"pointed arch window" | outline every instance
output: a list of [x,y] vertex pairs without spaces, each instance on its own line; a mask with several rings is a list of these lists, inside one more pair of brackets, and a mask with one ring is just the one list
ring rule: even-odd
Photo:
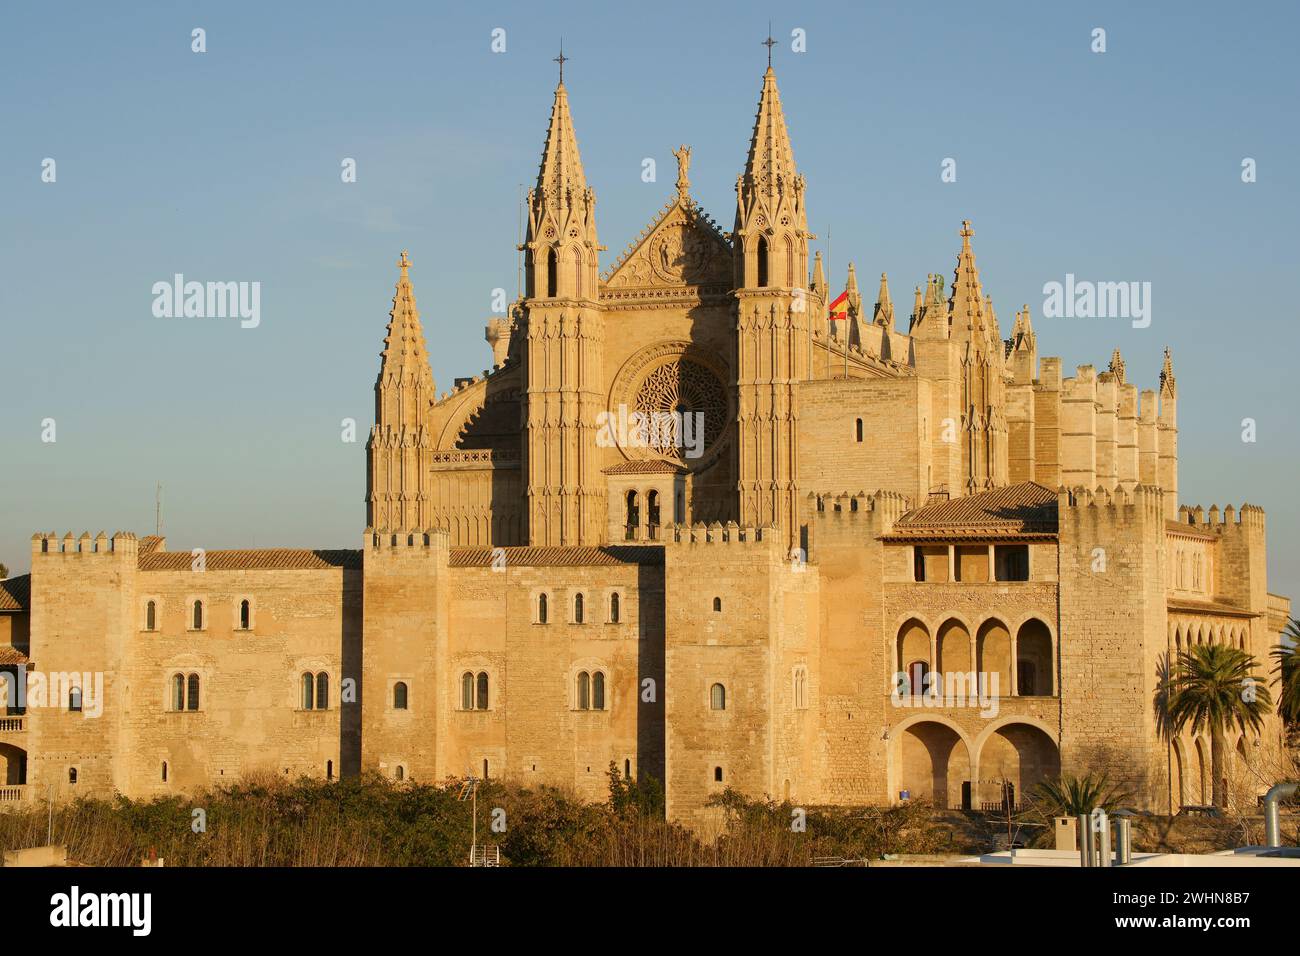
[[756,248],[756,286],[761,288],[769,286],[769,246],[765,237],[760,237]]
[[306,710],[312,710],[314,707],[314,688],[315,684],[313,674],[305,672],[301,676],[301,709]]
[[487,710],[489,702],[489,680],[487,672],[480,672],[477,676],[476,710]]
[[547,282],[546,289],[546,297],[555,297],[558,292],[557,286],[558,274],[558,258],[556,250],[552,249],[547,249],[545,253]]
[[184,676],[178,673],[173,676],[172,681],[172,709],[175,711],[183,711],[185,708],[185,680]]
[[592,709],[597,710],[605,710],[605,675],[601,672],[597,671],[592,674]]
[[327,672],[321,672],[316,675],[316,709],[321,710],[328,710],[329,704],[329,678]]
[[186,706],[189,711],[196,711],[199,709],[200,697],[200,680],[199,675],[193,673],[188,676],[187,683],[187,695]]
[[406,683],[399,681],[394,684],[393,691],[393,708],[397,710],[404,710],[408,709],[408,688]]

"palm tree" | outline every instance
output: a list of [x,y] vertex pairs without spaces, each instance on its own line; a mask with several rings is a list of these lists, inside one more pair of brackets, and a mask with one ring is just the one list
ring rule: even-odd
[[1180,653],[1170,677],[1167,698],[1169,726],[1175,735],[1188,727],[1194,735],[1208,730],[1211,738],[1212,799],[1214,806],[1227,807],[1224,780],[1225,733],[1231,727],[1258,732],[1272,704],[1267,686],[1255,673],[1256,659],[1241,649],[1219,644],[1197,644]]
[[1062,816],[1075,817],[1088,814],[1094,809],[1100,807],[1110,813],[1132,800],[1132,793],[1112,785],[1105,774],[1089,773],[1081,777],[1063,774],[1057,779],[1042,781],[1032,790],[1031,801],[1035,814],[1049,820]]
[[1300,724],[1300,637],[1300,621],[1291,617],[1284,631],[1282,641],[1272,650],[1271,655],[1278,661],[1274,671],[1278,676],[1280,684],[1278,706],[1279,715],[1288,726],[1293,727]]

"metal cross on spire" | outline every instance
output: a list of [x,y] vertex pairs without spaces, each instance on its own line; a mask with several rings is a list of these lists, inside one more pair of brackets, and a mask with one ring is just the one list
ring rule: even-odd
[[769,27],[767,39],[760,44],[767,46],[767,65],[770,70],[772,63],[772,47],[776,45],[776,41],[772,38],[771,31],[771,23],[769,20]]
[[559,57],[553,58],[553,61],[559,63],[559,83],[563,85],[563,77],[564,63],[570,59],[566,57],[563,52],[563,42],[561,38]]

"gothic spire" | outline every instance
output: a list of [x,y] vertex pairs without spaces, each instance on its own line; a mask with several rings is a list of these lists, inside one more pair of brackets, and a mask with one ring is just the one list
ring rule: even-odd
[[815,254],[814,259],[814,269],[811,281],[811,289],[814,294],[825,296],[827,287],[822,257],[819,249]]
[[546,142],[543,153],[535,192],[554,207],[567,207],[580,201],[588,190],[568,101],[567,91],[562,81],[556,86]]
[[1172,366],[1171,351],[1167,346],[1164,351],[1164,359],[1161,373],[1159,377],[1160,393],[1162,397],[1176,398],[1176,386]]
[[894,329],[894,308],[890,296],[886,273],[882,272],[880,282],[880,286],[873,316],[873,322],[891,331]]
[[752,224],[769,230],[788,215],[790,225],[797,231],[806,233],[806,215],[803,207],[804,181],[797,171],[774,72],[770,65],[764,75],[761,95],[745,168],[737,184],[739,204],[737,219],[738,230]]
[[411,265],[407,251],[403,250],[397,264],[400,270],[381,358],[380,381],[394,376],[400,381],[417,381],[425,385],[431,396],[433,385],[425,340],[408,271]]
[[962,229],[959,233],[962,243],[949,302],[954,332],[967,331],[971,337],[986,337],[990,326],[990,318],[986,313],[986,301],[982,289],[973,251],[970,240],[974,234],[969,220],[964,220]]
[[1115,374],[1122,385],[1125,381],[1126,366],[1119,348],[1114,348],[1109,365],[1109,371]]

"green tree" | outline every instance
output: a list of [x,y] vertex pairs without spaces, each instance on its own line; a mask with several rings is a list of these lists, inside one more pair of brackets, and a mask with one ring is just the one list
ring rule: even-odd
[[1300,621],[1291,617],[1283,633],[1282,642],[1271,651],[1271,655],[1277,662],[1273,672],[1278,675],[1280,685],[1278,701],[1278,712],[1285,723],[1293,729],[1300,725],[1300,645]]
[[1193,734],[1208,732],[1211,739],[1212,801],[1215,806],[1226,807],[1226,790],[1224,777],[1225,735],[1230,727],[1258,732],[1273,702],[1265,683],[1255,672],[1257,662],[1253,656],[1240,649],[1218,644],[1195,645],[1180,653],[1170,675],[1167,695],[1168,725],[1174,735],[1189,727]]
[[1106,774],[1089,774],[1082,776],[1063,774],[1055,780],[1042,781],[1031,791],[1030,800],[1033,815],[1050,822],[1053,818],[1063,816],[1075,817],[1088,814],[1094,809],[1100,807],[1110,814],[1132,800],[1132,793],[1111,784]]

